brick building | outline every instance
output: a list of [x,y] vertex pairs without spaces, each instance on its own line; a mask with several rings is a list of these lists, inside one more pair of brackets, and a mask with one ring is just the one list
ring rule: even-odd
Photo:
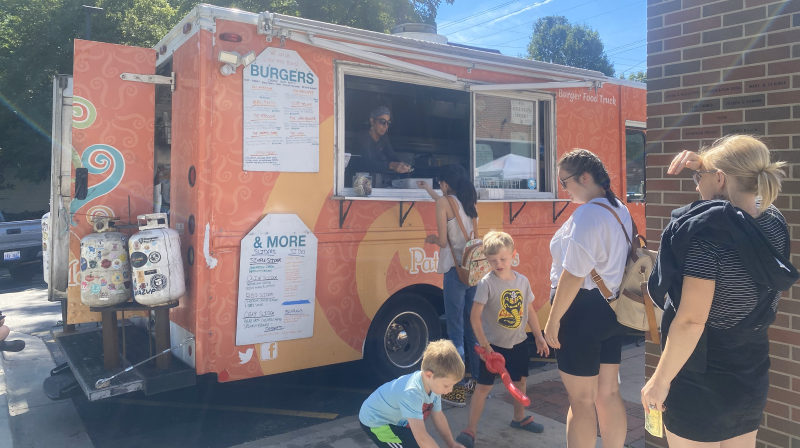
[[[699,198],[688,171],[676,177],[666,175],[666,169],[676,153],[684,149],[697,150],[719,137],[731,133],[747,133],[761,136],[774,153],[774,158],[788,162],[787,179],[776,205],[790,222],[792,262],[800,266],[800,0],[648,0],[648,74],[647,223],[648,240],[657,243],[672,210]],[[796,285],[781,299],[777,320],[770,330],[771,388],[765,418],[759,433],[758,447],[800,447],[800,286]],[[649,379],[658,360],[659,347],[648,342],[646,373]],[[648,436],[647,446],[667,446],[666,439],[656,439]]]

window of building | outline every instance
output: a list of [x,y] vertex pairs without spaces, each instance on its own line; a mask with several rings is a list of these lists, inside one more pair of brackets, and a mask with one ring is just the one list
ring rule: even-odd
[[636,129],[628,127],[626,130],[626,166],[627,188],[627,202],[645,202],[646,186],[645,153],[646,135],[644,130],[640,129]]

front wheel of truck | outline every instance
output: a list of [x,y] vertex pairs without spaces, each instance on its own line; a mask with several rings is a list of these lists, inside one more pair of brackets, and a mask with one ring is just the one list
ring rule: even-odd
[[365,347],[367,360],[379,376],[387,381],[419,369],[423,354],[429,342],[441,339],[441,331],[436,310],[425,298],[416,294],[404,293],[393,297],[377,314],[370,327]]

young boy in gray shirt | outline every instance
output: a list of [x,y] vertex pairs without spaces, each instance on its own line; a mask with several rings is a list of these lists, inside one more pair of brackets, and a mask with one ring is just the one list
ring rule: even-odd
[[[507,233],[492,231],[483,238],[483,250],[493,270],[478,283],[471,314],[471,322],[479,343],[486,353],[499,352],[505,359],[505,366],[516,387],[525,392],[528,373],[529,355],[527,345],[526,323],[531,327],[539,356],[549,356],[549,348],[544,340],[537,316],[532,305],[534,298],[527,278],[511,269],[511,264],[516,254],[513,239]],[[468,425],[455,440],[468,448],[473,448],[476,436],[478,422],[497,375],[488,371],[482,354],[478,384],[472,398]],[[509,426],[538,434],[544,430],[542,425],[533,421],[533,416],[525,416],[524,405],[514,400],[514,417]]]

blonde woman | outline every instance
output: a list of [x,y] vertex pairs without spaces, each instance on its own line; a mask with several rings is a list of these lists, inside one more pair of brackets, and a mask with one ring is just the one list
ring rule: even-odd
[[663,233],[657,263],[648,285],[651,296],[657,301],[666,301],[662,327],[663,353],[655,373],[642,390],[642,403],[645,411],[662,410],[670,448],[699,447],[754,448],[769,388],[769,343],[767,329],[774,320],[781,291],[790,288],[798,278],[797,270],[789,263],[789,234],[785,219],[773,204],[781,188],[783,162],[771,162],[769,150],[761,141],[749,136],[731,135],[717,141],[699,154],[685,150],[674,159],[668,170],[670,175],[689,168],[703,200],[673,211],[671,221]]

